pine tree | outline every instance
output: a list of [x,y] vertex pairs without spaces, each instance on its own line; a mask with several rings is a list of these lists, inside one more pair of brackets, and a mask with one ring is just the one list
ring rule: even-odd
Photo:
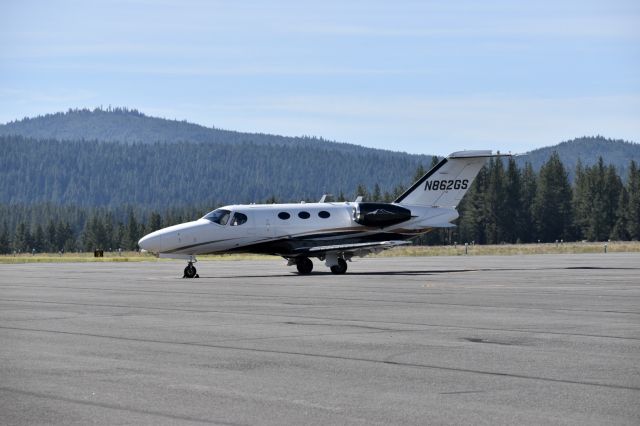
[[604,186],[604,195],[606,210],[606,224],[604,233],[602,240],[606,240],[611,236],[614,227],[618,219],[618,215],[623,212],[619,212],[619,205],[621,197],[623,198],[624,187],[621,180],[616,171],[615,167],[611,164],[606,168]]
[[580,159],[578,160],[575,171],[574,187],[572,200],[574,216],[574,227],[576,231],[576,236],[581,239],[586,237],[590,212],[590,196],[589,185],[587,175]]
[[522,199],[522,182],[521,173],[513,157],[510,157],[507,165],[505,188],[504,213],[501,217],[503,232],[503,238],[505,242],[515,243],[524,239],[521,234],[522,228],[522,219],[525,214]]
[[535,242],[534,233],[535,223],[533,217],[533,207],[537,189],[537,178],[536,174],[533,170],[531,163],[527,162],[525,165],[522,175],[522,206],[520,210],[521,214],[521,226],[519,234],[522,241],[527,242]]
[[613,166],[606,167],[601,156],[596,165],[586,168],[578,177],[574,194],[574,205],[577,210],[575,217],[575,222],[580,231],[578,234],[591,241],[602,241],[608,239],[617,220],[618,206],[622,189],[622,183]]
[[105,250],[105,244],[106,236],[104,224],[101,218],[97,214],[93,214],[90,219],[86,223],[83,232],[83,246],[86,251],[91,251],[99,249]]
[[76,239],[74,235],[73,230],[69,222],[61,222],[59,228],[58,227],[59,232],[58,236],[60,244],[62,250],[66,252],[72,252],[77,249],[77,244]]
[[130,210],[127,224],[126,229],[124,248],[128,250],[137,250],[137,243],[140,237],[140,228],[134,214],[133,210]]
[[111,251],[117,248],[117,245],[115,231],[115,227],[113,215],[111,212],[107,212],[104,218],[104,233],[105,237],[103,247]]
[[14,249],[20,252],[29,252],[32,245],[32,237],[29,230],[24,222],[20,222],[17,227],[14,236],[14,240],[13,245]]
[[406,188],[402,185],[398,185],[394,187],[393,191],[390,195],[390,201],[392,201],[396,199],[405,192]]
[[629,240],[628,225],[628,205],[629,203],[627,190],[623,187],[620,193],[618,203],[618,209],[616,213],[616,221],[610,234],[610,238],[614,240]]
[[149,232],[152,232],[158,230],[162,228],[162,223],[160,214],[154,211],[150,214],[149,225]]
[[542,167],[540,171],[538,186],[533,208],[533,214],[538,238],[546,243],[561,239],[570,240],[572,236],[572,229],[571,188],[568,181],[568,176],[558,154],[554,152],[549,159]]
[[487,182],[484,201],[484,230],[487,244],[496,244],[504,241],[504,234],[503,230],[506,215],[505,202],[506,198],[505,193],[505,178],[504,167],[501,159],[495,159],[491,158],[488,165]]
[[[65,224],[61,221],[59,221],[56,229],[55,246],[57,251],[63,250],[68,236],[66,232]],[[70,224],[69,227],[70,229]]]
[[380,187],[378,183],[377,182],[374,186],[374,190],[372,196],[372,201],[377,202],[383,201],[382,200],[382,196]]
[[361,196],[363,201],[370,201],[370,195],[366,187],[362,184],[358,184],[357,188],[356,189],[356,197]]
[[35,232],[33,236],[33,243],[32,250],[35,250],[37,252],[46,252],[46,246],[45,242],[46,240],[45,233],[41,225],[38,222]]
[[125,249],[126,247],[126,230],[125,225],[121,222],[119,222],[117,226],[115,242],[114,241],[114,246],[118,249]]
[[6,221],[3,222],[2,230],[0,230],[0,254],[7,254],[11,252],[10,241],[8,226]]
[[[419,164],[413,176],[412,183],[417,181],[421,178],[426,174],[426,171],[422,165],[423,164]],[[431,157],[433,162],[433,158],[436,158],[437,160],[437,157]]]
[[626,217],[628,222],[627,225],[627,229],[629,236],[632,240],[640,240],[640,172],[635,161],[631,161],[629,168],[627,183],[628,202],[627,213]]
[[56,230],[56,225],[53,219],[49,219],[46,230],[45,243],[47,252],[54,252],[59,250],[59,247],[57,247],[56,236],[57,228]]

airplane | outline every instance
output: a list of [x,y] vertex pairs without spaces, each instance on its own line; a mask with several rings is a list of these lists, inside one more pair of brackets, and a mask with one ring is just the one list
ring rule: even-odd
[[237,252],[278,255],[287,260],[289,266],[295,265],[300,276],[310,274],[314,266],[312,258],[323,261],[333,274],[344,274],[347,270],[347,261],[394,247],[411,243],[412,239],[438,228],[455,227],[451,222],[458,218],[457,206],[488,158],[494,156],[490,150],[457,151],[443,159],[391,203],[362,201],[361,196],[352,202],[328,202],[325,195],[318,203],[262,204],[228,205],[214,210],[197,220],[163,228],[141,238],[138,243],[140,248],[161,258],[173,258],[187,260],[183,278],[199,278],[195,265],[197,255]]

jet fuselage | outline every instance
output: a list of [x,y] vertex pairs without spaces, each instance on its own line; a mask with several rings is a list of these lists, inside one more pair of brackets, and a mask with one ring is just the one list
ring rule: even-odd
[[191,256],[230,251],[274,254],[286,257],[295,257],[305,253],[305,249],[321,245],[342,245],[397,240],[406,240],[447,224],[458,217],[456,209],[415,206],[401,206],[410,212],[410,216],[398,223],[386,226],[376,226],[364,225],[358,222],[371,223],[363,218],[360,210],[361,206],[374,205],[379,208],[368,216],[393,217],[388,211],[400,206],[396,204],[347,202],[337,203],[324,203],[272,204],[231,205],[222,207],[198,220],[168,227],[151,233],[140,240],[140,247],[150,252],[172,255]]

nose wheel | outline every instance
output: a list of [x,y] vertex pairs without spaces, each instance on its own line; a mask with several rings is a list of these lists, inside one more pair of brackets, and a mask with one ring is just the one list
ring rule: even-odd
[[185,267],[184,272],[183,278],[199,278],[199,276],[195,267],[194,265],[193,267],[193,262],[188,262],[188,265]]

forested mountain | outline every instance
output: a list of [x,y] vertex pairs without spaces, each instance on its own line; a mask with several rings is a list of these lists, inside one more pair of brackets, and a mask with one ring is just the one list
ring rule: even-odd
[[[373,149],[351,144],[334,142],[314,137],[288,137],[258,133],[246,133],[206,127],[184,121],[172,120],[148,116],[134,109],[110,107],[106,109],[71,109],[67,111],[13,121],[6,124],[0,124],[0,135],[20,135],[26,138],[74,141],[78,140],[152,144],[158,142],[178,143],[182,142],[232,144],[278,145],[317,148],[320,144],[323,149],[340,152],[392,155],[389,151]],[[570,172],[570,180],[579,158],[584,166],[594,165],[601,155],[607,164],[612,164],[624,174],[630,159],[640,163],[640,144],[597,136],[579,138],[552,146],[537,149],[516,157],[517,164],[522,168],[526,162],[530,162],[536,172],[553,152],[557,153]],[[466,148],[462,146],[451,150],[461,150]]]
[[591,166],[597,163],[601,156],[605,163],[614,165],[621,175],[626,175],[630,159],[640,164],[640,144],[619,140],[610,139],[600,136],[593,137],[583,137],[563,142],[553,146],[536,149],[516,158],[517,164],[522,167],[527,162],[531,163],[534,170],[538,170],[549,158],[555,151],[569,172],[569,179],[573,181],[575,169],[579,162],[584,166]]
[[314,137],[289,137],[257,133],[246,133],[206,127],[184,121],[172,120],[148,116],[134,109],[120,108],[96,109],[91,110],[87,109],[71,109],[67,111],[13,121],[0,126],[0,135],[19,135],[29,138],[39,139],[76,140],[94,140],[110,142],[152,144],[156,142],[178,143],[183,142],[228,144],[249,143],[260,145],[314,146],[322,144],[325,148],[345,152],[362,152],[362,150],[384,152],[351,144],[334,142]]
[[128,204],[150,209],[207,202],[211,205],[259,202],[271,197],[280,200],[316,200],[324,193],[352,197],[359,183],[369,186],[379,182],[382,192],[392,192],[398,184],[407,184],[419,164],[429,165],[431,157],[373,150],[362,150],[358,152],[338,152],[323,144],[287,147],[243,142],[227,144],[184,142],[180,143],[122,144],[113,142],[44,140],[26,139],[19,136],[0,136],[0,202],[9,204],[51,202],[68,205],[97,206],[113,207]]

